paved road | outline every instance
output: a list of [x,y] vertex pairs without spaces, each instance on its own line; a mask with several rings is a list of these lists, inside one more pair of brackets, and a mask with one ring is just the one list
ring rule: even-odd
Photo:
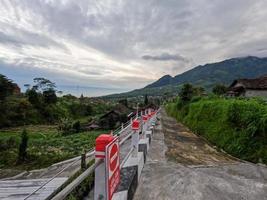
[[267,200],[267,170],[266,166],[249,163],[240,161],[216,150],[212,147],[203,139],[196,136],[185,127],[166,115],[164,109],[161,114],[161,120],[156,129],[149,152],[147,162],[142,172],[141,178],[134,200],[151,199],[171,200],[175,199],[184,200]]

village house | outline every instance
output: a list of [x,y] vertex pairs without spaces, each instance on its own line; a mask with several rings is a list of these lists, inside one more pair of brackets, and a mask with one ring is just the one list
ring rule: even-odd
[[227,93],[228,96],[235,96],[254,97],[262,97],[267,98],[267,75],[264,76],[252,79],[238,79],[236,80],[230,85],[229,90]]
[[113,108],[113,109],[102,116],[100,117],[99,122],[99,126],[103,129],[112,129],[116,127],[117,127],[123,123],[127,122],[129,113],[132,113],[133,111],[132,109],[120,103]]

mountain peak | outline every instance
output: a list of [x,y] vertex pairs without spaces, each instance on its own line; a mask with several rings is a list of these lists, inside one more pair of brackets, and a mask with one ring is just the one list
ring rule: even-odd
[[157,81],[145,87],[146,88],[151,88],[162,87],[168,85],[178,85],[186,83],[190,83],[202,86],[209,88],[216,83],[229,84],[235,79],[242,78],[254,78],[262,75],[267,73],[267,58],[261,58],[254,56],[247,56],[245,57],[240,57],[228,59],[220,62],[205,64],[207,65],[201,65],[181,74],[174,76],[176,77],[171,77],[170,75],[166,75],[162,77]]
[[169,75],[165,75],[163,76],[158,80],[155,82],[151,84],[146,86],[145,88],[147,88],[160,87],[162,85],[167,85],[172,83],[172,81],[173,77]]

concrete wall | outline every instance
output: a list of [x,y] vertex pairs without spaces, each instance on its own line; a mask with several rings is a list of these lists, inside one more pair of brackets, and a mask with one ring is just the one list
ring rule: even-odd
[[263,97],[267,98],[267,90],[254,90],[246,89],[245,96],[248,97]]

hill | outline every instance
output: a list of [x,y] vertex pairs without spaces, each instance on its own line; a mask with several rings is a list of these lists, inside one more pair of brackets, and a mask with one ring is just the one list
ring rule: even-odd
[[267,58],[261,58],[251,56],[240,58],[234,58],[215,63],[200,65],[190,70],[178,75],[172,78],[169,74],[162,77],[158,80],[151,84],[141,89],[134,90],[126,93],[111,95],[106,97],[128,97],[147,94],[150,95],[161,95],[167,92],[177,92],[178,87],[185,83],[191,83],[195,85],[201,86],[209,90],[216,84],[219,83],[227,85],[231,84],[232,81],[239,78],[254,78],[262,75],[267,74]]

